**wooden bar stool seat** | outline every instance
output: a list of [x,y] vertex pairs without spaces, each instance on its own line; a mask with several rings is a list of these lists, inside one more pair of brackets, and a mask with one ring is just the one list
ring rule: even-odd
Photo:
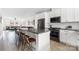
[[29,40],[29,42],[35,42],[35,39],[30,37]]
[[23,34],[22,36],[21,32],[18,32],[18,33],[19,38],[18,49],[21,48],[22,50],[23,40]]

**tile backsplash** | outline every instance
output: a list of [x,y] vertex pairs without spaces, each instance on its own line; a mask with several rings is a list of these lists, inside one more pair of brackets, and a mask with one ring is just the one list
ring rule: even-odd
[[64,28],[66,28],[68,26],[72,26],[72,29],[79,29],[79,23],[77,22],[69,22],[67,23],[51,23],[52,27]]

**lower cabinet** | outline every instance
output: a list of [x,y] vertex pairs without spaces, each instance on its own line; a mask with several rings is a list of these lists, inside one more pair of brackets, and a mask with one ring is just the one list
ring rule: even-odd
[[79,46],[79,32],[66,30],[60,30],[60,42],[61,42],[74,46]]

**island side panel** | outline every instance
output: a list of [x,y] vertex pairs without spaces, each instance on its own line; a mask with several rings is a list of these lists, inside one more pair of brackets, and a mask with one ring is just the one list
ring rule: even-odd
[[37,35],[36,44],[36,50],[39,51],[46,51],[50,50],[50,31],[42,33],[41,33]]

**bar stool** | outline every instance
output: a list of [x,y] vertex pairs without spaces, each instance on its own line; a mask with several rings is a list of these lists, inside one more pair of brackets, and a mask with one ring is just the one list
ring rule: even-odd
[[31,50],[35,49],[32,45],[33,42],[35,42],[35,39],[31,37],[28,37],[30,36],[23,34],[25,33],[20,32],[18,33],[19,37],[19,39],[18,50],[21,46],[21,50],[25,51],[23,50],[26,48],[27,48]]
[[21,44],[21,50],[24,50],[24,46],[25,42],[24,35],[23,33],[20,34]]
[[29,48],[30,44],[28,43],[30,43],[28,39],[29,39],[29,36],[27,35],[22,35],[24,36],[23,39],[23,51],[25,48]]
[[[30,37],[27,35],[25,35],[25,45],[23,46],[26,46],[27,43],[28,48],[32,50],[35,49],[32,45],[33,42],[35,42],[35,39]],[[27,47],[25,47],[25,48],[26,48]]]
[[21,32],[18,32],[19,39],[18,42],[18,50],[22,47],[23,41],[23,34],[22,36]]
[[35,47],[31,44],[34,43],[35,43],[36,46],[36,40],[34,38],[30,37],[29,38],[30,45],[33,51],[34,49],[35,51]]
[[18,34],[19,39],[17,40],[18,42],[16,45],[19,50],[20,47],[20,42],[21,44],[20,36],[20,32],[18,31],[16,31],[17,36]]

